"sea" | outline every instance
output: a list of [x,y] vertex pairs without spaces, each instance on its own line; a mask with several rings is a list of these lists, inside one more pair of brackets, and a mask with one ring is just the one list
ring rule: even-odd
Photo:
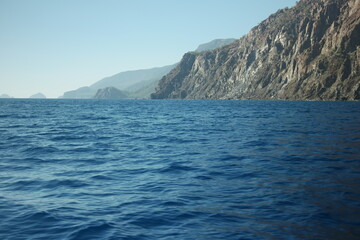
[[124,100],[4,99],[0,102],[0,240],[105,239],[164,240],[181,239],[245,239],[360,239],[360,102],[246,101],[158,100]]

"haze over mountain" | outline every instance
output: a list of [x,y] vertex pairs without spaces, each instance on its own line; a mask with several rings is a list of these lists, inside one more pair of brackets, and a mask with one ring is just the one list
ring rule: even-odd
[[96,94],[97,90],[87,86],[83,87],[81,87],[75,90],[68,91],[63,94],[64,95],[59,98],[79,99],[87,99],[91,98]]
[[114,87],[121,90],[126,91],[130,88],[133,92],[138,90],[146,85],[151,83],[151,81],[156,81],[160,80],[162,76],[166,75],[172,69],[176,66],[174,65],[170,65],[162,67],[149,69],[138,70],[122,72],[109,77],[104,78],[93,84],[87,87],[82,87],[76,90],[65,92],[62,98],[93,98],[99,89],[110,87]]
[[245,36],[231,44],[215,50],[198,53],[188,52],[183,58],[179,65],[161,80],[152,98],[209,99],[280,99],[303,100],[360,100],[360,0],[301,0],[297,5],[290,9],[286,8],[275,13],[255,27]]
[[[128,97],[133,98],[149,98],[151,93],[155,92],[155,87],[160,79],[167,74],[178,65],[176,64],[178,63],[174,64],[156,68],[130,71],[122,72],[106,78],[102,79],[91,85],[87,87],[82,87],[76,90],[65,92],[62,98],[93,98],[99,89],[101,89],[109,87],[113,87],[122,91],[130,92],[129,93]],[[194,51],[199,52],[218,48],[231,43],[237,39],[217,39],[208,43],[202,44]]]

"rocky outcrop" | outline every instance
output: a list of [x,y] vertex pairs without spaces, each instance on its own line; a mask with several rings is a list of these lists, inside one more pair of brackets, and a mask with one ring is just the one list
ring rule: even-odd
[[99,89],[96,94],[93,98],[98,99],[123,99],[128,98],[127,94],[120,90],[114,87],[106,87],[108,88]]
[[248,34],[231,44],[215,50],[198,53],[193,52],[185,54],[179,65],[161,80],[152,98],[207,99],[273,99],[296,100],[360,100],[360,0],[301,0],[294,8],[280,10],[251,30]]

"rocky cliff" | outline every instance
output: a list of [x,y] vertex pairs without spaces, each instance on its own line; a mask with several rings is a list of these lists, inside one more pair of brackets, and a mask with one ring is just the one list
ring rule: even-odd
[[231,44],[215,50],[198,53],[186,53],[179,65],[161,80],[152,98],[209,99],[277,99],[300,100],[360,100],[360,0],[301,0],[294,8],[280,10],[256,26],[245,36]]

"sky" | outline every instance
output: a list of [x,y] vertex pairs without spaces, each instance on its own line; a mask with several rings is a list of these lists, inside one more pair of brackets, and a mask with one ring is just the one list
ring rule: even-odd
[[90,85],[101,79],[123,71],[143,69],[165,66],[178,62],[185,53],[196,49],[198,45],[220,38],[239,38],[271,14],[282,8],[294,6],[297,0],[137,0],[0,0],[0,94],[7,94],[14,97],[26,98],[39,92],[43,93],[49,98],[57,98],[67,91]]

